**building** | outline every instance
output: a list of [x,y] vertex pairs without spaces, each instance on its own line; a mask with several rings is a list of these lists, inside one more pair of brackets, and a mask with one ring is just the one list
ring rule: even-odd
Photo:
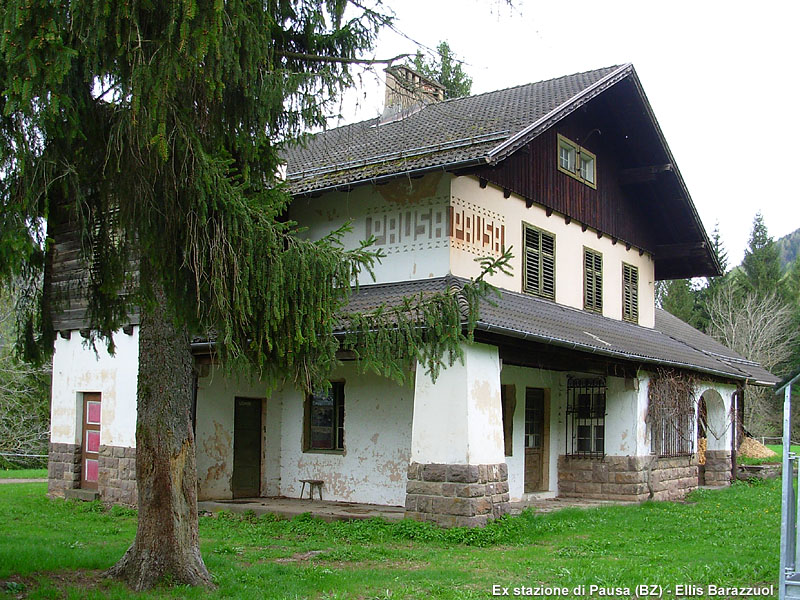
[[[632,66],[622,65],[445,102],[435,84],[402,67],[387,72],[387,108],[380,118],[323,132],[287,154],[287,180],[294,197],[289,214],[317,238],[350,221],[347,246],[372,236],[386,256],[353,299],[353,309],[367,309],[411,295],[458,286],[481,271],[475,259],[513,247],[513,273],[492,276],[501,297],[482,306],[474,343],[464,347],[464,361],[444,370],[435,382],[419,367],[402,386],[345,362],[337,369],[329,395],[308,397],[290,388],[266,396],[258,382],[230,381],[214,369],[206,344],[197,344],[196,415],[197,462],[200,500],[299,494],[301,478],[323,479],[326,499],[405,506],[407,515],[448,525],[479,525],[505,512],[508,501],[550,495],[633,500],[680,498],[700,483],[725,486],[730,480],[735,433],[731,416],[742,408],[744,383],[772,384],[775,377],[655,306],[656,280],[720,274],[706,233]],[[135,502],[135,405],[138,325],[136,319],[115,335],[117,354],[112,358],[82,346],[80,314],[72,310],[55,319],[58,337],[54,354],[50,490],[55,496],[74,488],[96,488],[105,501]],[[698,438],[705,435],[706,450],[698,457]]]

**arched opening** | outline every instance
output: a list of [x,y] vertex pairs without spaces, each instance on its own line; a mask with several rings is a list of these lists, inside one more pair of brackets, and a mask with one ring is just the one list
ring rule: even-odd
[[707,408],[705,399],[702,395],[698,401],[697,418],[697,437],[696,444],[698,459],[698,485],[705,485],[705,455],[707,443]]
[[729,482],[731,421],[725,409],[725,403],[720,393],[713,389],[706,389],[699,398],[697,412],[697,424],[698,474],[698,485],[724,485]]

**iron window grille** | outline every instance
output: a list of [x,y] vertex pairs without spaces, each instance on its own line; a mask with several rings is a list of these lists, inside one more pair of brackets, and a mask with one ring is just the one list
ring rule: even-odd
[[604,454],[604,443],[607,388],[605,378],[577,378],[569,377],[567,381],[566,440],[566,455],[574,457],[602,458]]
[[694,451],[694,411],[689,413],[665,415],[651,425],[651,452],[660,457],[675,457],[692,455]]

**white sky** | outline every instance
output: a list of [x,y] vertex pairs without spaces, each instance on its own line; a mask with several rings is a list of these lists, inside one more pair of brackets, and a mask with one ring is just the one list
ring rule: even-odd
[[[498,0],[387,0],[396,15],[396,29],[430,49],[444,39],[465,63],[465,70],[473,79],[472,93],[480,93],[607,66],[632,62],[709,234],[718,220],[731,267],[742,260],[755,212],[761,210],[770,233],[776,239],[800,227],[800,196],[796,182],[800,177],[796,148],[800,143],[800,121],[797,98],[800,50],[797,27],[800,22],[800,1],[751,2],[707,0],[656,2],[649,0],[572,0],[565,2],[514,0],[513,10]],[[348,99],[343,110],[347,123],[376,116],[383,107],[382,71],[364,77],[362,88]],[[417,50],[415,43],[387,29],[382,33],[376,55],[382,59]]]

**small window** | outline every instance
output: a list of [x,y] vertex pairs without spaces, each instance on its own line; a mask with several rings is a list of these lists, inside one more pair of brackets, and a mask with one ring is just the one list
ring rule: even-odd
[[634,323],[638,323],[638,271],[637,267],[623,263],[623,319]]
[[596,188],[596,156],[591,152],[559,134],[558,137],[558,170],[586,184],[593,188]]
[[560,168],[571,173],[575,171],[576,148],[570,144],[565,142],[560,142],[559,149],[560,156],[559,160]]
[[594,158],[583,151],[580,156],[580,175],[582,179],[588,183],[594,183]]
[[602,254],[588,248],[584,248],[584,309],[602,314]]
[[327,451],[340,452],[344,450],[344,382],[332,382],[329,391],[309,395],[306,400],[305,413],[305,433],[304,452]]
[[527,293],[551,300],[555,300],[555,235],[526,225],[523,227],[524,233],[524,275],[523,290]]

